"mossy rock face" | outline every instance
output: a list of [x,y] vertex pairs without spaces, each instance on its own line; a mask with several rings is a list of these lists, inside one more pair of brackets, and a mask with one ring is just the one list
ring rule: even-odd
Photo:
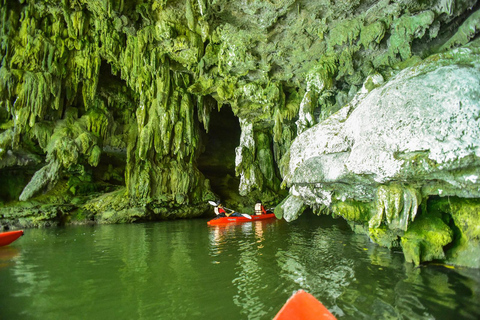
[[445,258],[444,247],[453,241],[453,231],[448,225],[444,223],[442,219],[436,216],[425,215],[421,215],[410,225],[401,240],[401,243],[403,250],[407,262],[413,262],[416,266],[425,261],[440,260],[444,260]]
[[[390,184],[388,174],[401,161],[410,165],[392,179],[419,189],[409,178],[426,167],[434,177],[443,153],[449,159],[452,149],[444,148],[432,157],[417,152],[426,148],[416,145],[403,154],[402,148],[386,146],[380,142],[363,150],[343,135],[342,122],[348,122],[347,127],[356,128],[354,120],[346,120],[354,108],[342,109],[346,104],[361,100],[355,94],[369,76],[378,75],[387,82],[407,66],[424,72],[424,59],[431,54],[453,49],[444,55],[465,69],[475,70],[478,59],[474,39],[479,13],[470,11],[476,2],[472,0],[451,3],[443,0],[423,1],[330,1],[284,0],[274,1],[186,0],[104,1],[67,0],[63,1],[5,1],[0,10],[0,170],[19,168],[35,172],[29,182],[12,178],[12,192],[0,202],[6,206],[18,193],[21,201],[35,201],[39,195],[52,193],[56,185],[68,179],[65,195],[76,197],[75,208],[83,211],[84,199],[122,187],[128,197],[119,211],[145,207],[145,213],[125,213],[125,217],[104,219],[108,221],[127,221],[149,217],[196,216],[207,199],[217,198],[197,161],[207,147],[206,136],[213,125],[209,115],[222,108],[230,108],[240,125],[242,139],[236,142],[237,153],[219,160],[220,166],[240,180],[236,194],[229,196],[231,201],[245,207],[257,196],[277,204],[282,197],[281,182],[285,177],[284,188],[298,175],[289,172],[289,166],[296,164],[297,149],[290,150],[295,138],[323,120],[329,121],[333,139],[323,139],[336,154],[321,161],[308,161],[316,168],[303,171],[322,191],[304,188],[311,196],[305,204],[321,194],[325,206],[332,198],[368,202],[373,201],[379,184]],[[425,194],[441,189],[448,194],[475,198],[475,186],[466,181],[460,190],[448,184],[452,177],[437,180],[421,176],[431,182]],[[474,159],[458,173],[455,166],[447,168],[455,180],[473,175]],[[384,85],[370,79],[358,93],[380,93]],[[372,149],[396,153],[387,157],[384,153],[366,162],[360,161],[363,151]],[[454,65],[435,55],[430,61],[434,69]],[[364,219],[364,214],[345,208],[338,210],[355,219]],[[367,163],[386,162],[390,167],[371,171]],[[448,92],[455,101],[455,85],[436,89],[437,92]],[[348,149],[357,153],[345,167],[334,162],[347,160]],[[448,139],[470,143],[470,138],[450,134]],[[346,167],[352,169],[338,184],[334,174],[343,174]],[[369,110],[370,119],[383,119],[375,110]],[[110,168],[105,166],[106,157],[117,159]],[[384,105],[376,111],[397,110],[394,106]],[[410,86],[428,89],[434,78],[421,85]],[[375,225],[391,218],[380,214]],[[354,176],[354,191],[347,186]],[[412,95],[399,90],[399,97]],[[469,50],[457,49],[459,45],[469,46]],[[399,135],[399,140],[416,141]],[[397,128],[389,123],[382,127]]]
[[446,214],[450,217],[452,228],[455,232],[455,236],[454,241],[451,245],[447,253],[446,261],[452,264],[466,266],[476,268],[480,268],[480,200],[476,199],[463,199],[455,197],[450,197],[446,198],[441,198],[433,200],[429,203],[429,210]]
[[0,207],[0,215],[2,218],[0,221],[0,229],[19,228],[44,227],[60,225],[71,215],[75,212],[77,206],[71,203],[72,197],[68,190],[66,181],[60,181],[49,193],[37,197],[32,201],[12,201]]
[[118,211],[105,211],[101,213],[96,216],[96,221],[101,224],[108,224],[127,223],[131,223],[137,221],[145,221],[147,213],[145,208],[137,207],[125,209]]
[[404,231],[408,229],[408,224],[415,219],[419,206],[421,203],[421,195],[419,191],[412,187],[395,183],[388,185],[382,185],[378,187],[376,197],[376,214],[370,219],[369,224],[370,228],[379,226],[383,222],[391,229],[399,229]]
[[344,218],[349,221],[364,223],[368,222],[370,219],[372,209],[369,203],[364,203],[357,201],[351,201],[348,200],[344,201],[338,201],[331,205],[331,210],[334,215],[340,216]]
[[376,228],[370,228],[368,233],[370,237],[373,241],[381,246],[386,247],[390,249],[395,248],[400,248],[400,236],[404,234],[397,231],[391,230],[384,226]]
[[449,199],[449,203],[450,211],[453,220],[456,227],[461,230],[462,236],[468,240],[473,241],[480,241],[480,199],[461,199],[455,198],[453,199]]

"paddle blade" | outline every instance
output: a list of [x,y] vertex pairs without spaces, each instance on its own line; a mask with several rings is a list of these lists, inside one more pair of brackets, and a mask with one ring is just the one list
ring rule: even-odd
[[250,215],[246,214],[240,214],[244,217],[249,219],[253,219],[252,218]]
[[212,201],[208,201],[209,204],[213,206],[217,206],[216,202]]

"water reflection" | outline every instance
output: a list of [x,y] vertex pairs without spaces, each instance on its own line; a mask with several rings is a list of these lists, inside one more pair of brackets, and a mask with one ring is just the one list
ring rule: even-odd
[[[319,228],[312,232],[310,237],[305,237],[302,233],[300,229],[289,233],[287,240],[288,246],[284,249],[277,252],[277,262],[281,270],[280,276],[285,279],[287,283],[293,283],[297,284],[296,289],[305,289],[323,302],[326,307],[335,312],[338,317],[344,314],[343,310],[337,305],[337,300],[355,278],[355,272],[353,267],[354,261],[346,257],[342,252],[344,247],[331,232],[339,232],[328,228]],[[309,253],[305,254],[306,249]]]
[[20,250],[18,248],[14,247],[6,246],[2,246],[4,247],[0,247],[0,268],[9,266],[13,264],[14,264],[14,258],[18,256],[20,254]]
[[211,255],[215,256],[221,254],[224,250],[226,246],[230,246],[231,242],[241,235],[241,236],[250,239],[253,235],[253,239],[262,247],[261,243],[265,240],[264,235],[264,230],[268,228],[269,225],[273,225],[278,222],[274,220],[262,220],[258,221],[243,223],[230,223],[222,225],[217,225],[209,226],[210,234],[209,233]]
[[[215,263],[229,268],[227,261],[235,260],[235,276],[232,283],[236,292],[233,296],[234,304],[240,307],[242,316],[249,319],[259,319],[271,317],[285,301],[277,302],[277,308],[272,308],[272,301],[277,297],[287,297],[300,288],[307,290],[316,297],[339,318],[374,319],[442,319],[444,315],[461,315],[466,319],[477,319],[479,312],[479,303],[458,303],[459,296],[468,297],[466,301],[472,301],[472,297],[478,297],[478,292],[470,290],[475,285],[458,276],[457,270],[435,270],[430,267],[424,268],[414,268],[405,262],[403,255],[371,243],[366,236],[354,234],[343,225],[329,221],[325,223],[309,224],[305,222],[287,224],[249,223],[241,225],[216,226],[210,229],[210,255]],[[480,279],[479,275],[474,275],[473,279]],[[471,281],[472,275],[464,278]]]
[[148,224],[42,229],[29,230],[19,243],[7,248],[0,248],[0,319],[89,319],[225,319],[271,319],[293,292],[301,288],[310,292],[340,319],[441,319],[445,318],[478,319],[480,314],[480,272],[467,269],[451,269],[433,265],[417,268],[405,263],[402,255],[374,245],[365,236],[353,234],[343,222],[315,217],[302,219],[287,224],[283,221],[258,221],[236,225],[208,226],[204,220],[163,222]]
[[[262,319],[268,314],[270,310],[265,304],[271,295],[271,286],[264,284],[277,275],[269,273],[268,268],[265,267],[264,252],[266,250],[265,235],[268,229],[274,228],[278,221],[272,220],[265,220],[245,223],[211,226],[210,239],[211,247],[210,254],[214,257],[224,254],[229,256],[235,255],[236,264],[234,268],[234,276],[232,283],[236,291],[232,298],[235,305],[240,308],[240,312],[245,318],[252,319]],[[232,253],[232,245],[235,249]],[[216,259],[214,263],[220,263]]]
[[473,298],[478,301],[479,293],[479,286],[472,283],[472,275],[480,276],[480,271],[463,268],[457,270],[453,270],[440,266],[430,266],[417,268],[407,265],[406,272],[406,277],[397,283],[395,288],[396,296],[396,305],[400,314],[413,317],[421,311],[426,317],[435,318],[431,310],[435,310],[435,314],[440,314],[446,319],[478,319],[478,304],[472,304],[468,302]]

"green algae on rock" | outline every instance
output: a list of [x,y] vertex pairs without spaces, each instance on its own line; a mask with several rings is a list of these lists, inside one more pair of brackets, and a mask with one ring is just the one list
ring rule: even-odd
[[426,215],[422,215],[414,222],[412,224],[401,238],[401,244],[407,262],[412,262],[417,265],[424,261],[441,260],[445,259],[444,247],[453,240],[453,231],[438,217]]

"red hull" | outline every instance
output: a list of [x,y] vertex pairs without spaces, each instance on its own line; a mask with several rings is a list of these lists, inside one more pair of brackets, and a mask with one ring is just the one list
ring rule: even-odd
[[4,246],[8,245],[17,239],[24,234],[23,230],[19,230],[15,231],[11,231],[2,233],[0,233],[0,246]]
[[335,316],[329,312],[329,310],[323,306],[323,304],[317,300],[314,296],[302,290],[300,290],[293,294],[289,299],[282,308],[277,314],[273,320],[323,320],[321,319],[330,320],[336,320]]
[[210,225],[222,225],[232,223],[237,223],[250,222],[269,219],[276,218],[274,213],[269,213],[271,214],[255,215],[251,215],[251,219],[241,216],[243,217],[226,217],[216,218],[211,220],[207,222],[209,226]]

